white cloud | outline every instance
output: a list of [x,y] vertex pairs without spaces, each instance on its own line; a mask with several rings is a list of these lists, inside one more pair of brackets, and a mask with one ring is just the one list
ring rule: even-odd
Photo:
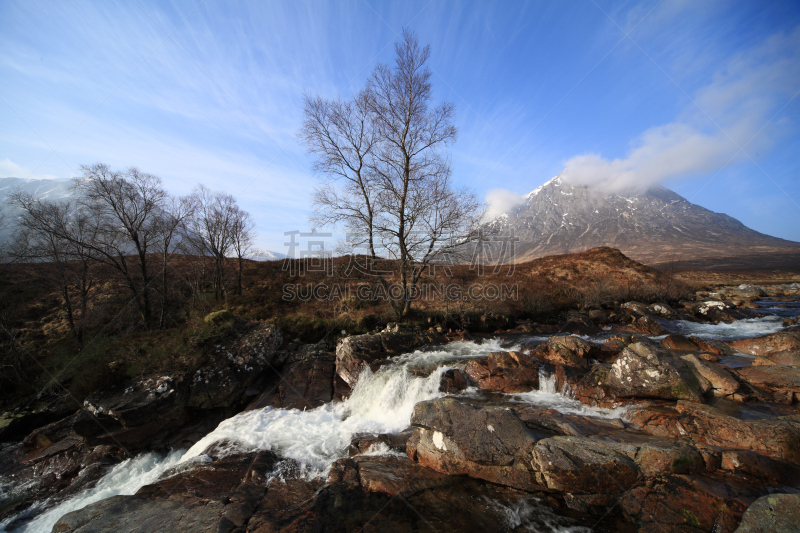
[[723,69],[715,73],[712,82],[695,93],[694,104],[673,122],[648,129],[636,139],[626,157],[609,160],[598,154],[585,154],[574,157],[566,162],[563,177],[573,183],[598,187],[610,192],[626,190],[641,190],[663,181],[712,172],[746,158],[749,154],[770,148],[781,123],[770,124],[770,120],[783,103],[800,88],[800,70],[796,68],[800,61],[800,27],[790,34],[774,36],[758,47],[731,59]]
[[7,158],[0,161],[0,178],[11,177],[19,178],[42,179],[58,179],[60,177],[49,174],[39,174],[31,175],[31,170],[17,164]]
[[488,206],[485,216],[485,220],[491,220],[504,213],[507,213],[516,207],[520,205],[525,201],[525,197],[514,192],[503,189],[493,189],[486,194],[486,202]]

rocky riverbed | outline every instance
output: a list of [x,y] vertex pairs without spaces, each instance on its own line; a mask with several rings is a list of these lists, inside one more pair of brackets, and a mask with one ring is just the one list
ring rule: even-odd
[[10,531],[54,532],[147,531],[247,532],[300,531],[789,531],[800,526],[800,325],[800,285],[763,287],[744,285],[704,294],[675,306],[630,302],[572,314],[559,324],[522,323],[482,339],[435,327],[422,331],[391,324],[379,332],[345,338],[335,346],[286,343],[277,327],[254,323],[215,348],[211,364],[196,373],[148,378],[91,395],[77,413],[60,408],[33,413],[5,413],[0,431],[0,527]]

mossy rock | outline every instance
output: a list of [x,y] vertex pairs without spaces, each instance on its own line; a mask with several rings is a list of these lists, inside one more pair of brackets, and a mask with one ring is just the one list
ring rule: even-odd
[[235,321],[235,317],[230,311],[226,310],[222,310],[213,312],[205,316],[204,321],[206,324],[217,325],[224,325],[229,324]]

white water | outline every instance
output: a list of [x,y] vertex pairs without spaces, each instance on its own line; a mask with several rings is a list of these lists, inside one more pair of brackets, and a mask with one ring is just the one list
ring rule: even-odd
[[696,323],[679,320],[672,322],[676,332],[685,335],[691,335],[706,339],[717,340],[735,340],[756,337],[773,333],[783,329],[781,317],[772,316],[738,320],[728,324],[723,323],[715,324]]
[[525,393],[515,393],[510,395],[517,400],[547,409],[552,409],[564,414],[573,414],[587,417],[606,418],[611,419],[622,418],[627,412],[630,406],[623,406],[615,408],[602,408],[589,406],[571,397],[568,390],[557,391],[555,374],[547,374],[540,370],[539,377],[539,389]]
[[[155,453],[146,453],[124,461],[113,467],[94,487],[90,488],[46,511],[21,527],[14,529],[14,533],[50,533],[54,525],[63,515],[82,508],[97,501],[117,495],[132,495],[142,486],[155,482],[163,472],[179,463],[183,451],[173,451],[165,457]],[[7,523],[2,523],[0,526],[5,532]],[[35,512],[36,508],[28,511]]]
[[[184,455],[183,460],[198,456],[215,443],[223,443],[219,446],[230,453],[248,450],[270,450],[282,457],[296,460],[307,469],[307,476],[325,476],[332,462],[345,456],[352,437],[358,433],[391,433],[407,429],[415,403],[444,396],[439,389],[442,374],[448,369],[447,363],[488,355],[491,351],[502,351],[498,340],[481,343],[458,342],[447,345],[446,350],[418,351],[398,357],[392,364],[384,366],[374,373],[367,369],[362,373],[349,399],[339,403],[330,403],[309,411],[268,408],[240,414],[224,421],[213,431],[197,443]],[[425,368],[432,371],[426,378],[416,377],[411,372],[416,368]]]

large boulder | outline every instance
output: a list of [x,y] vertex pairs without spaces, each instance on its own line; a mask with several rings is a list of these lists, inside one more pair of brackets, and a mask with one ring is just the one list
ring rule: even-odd
[[710,532],[731,533],[737,525],[747,505],[747,500],[734,492],[726,484],[712,479],[689,475],[670,475],[649,479],[644,483],[632,488],[618,499],[619,507],[632,523],[637,531],[664,531],[686,533]]
[[287,356],[279,374],[275,374],[272,379],[265,384],[263,392],[248,404],[246,410],[258,409],[270,406],[283,408],[306,409],[311,409],[334,400],[335,355],[327,349],[325,343],[303,345],[295,352]]
[[282,341],[281,331],[276,327],[262,324],[250,324],[245,332],[229,342],[216,345],[209,355],[207,362],[201,369],[180,374],[148,377],[92,394],[84,401],[84,409],[76,420],[74,426],[75,431],[93,443],[121,445],[134,452],[143,448],[177,444],[184,445],[192,443],[177,443],[170,440],[187,428],[204,421],[213,426],[245,405],[251,395],[258,393],[256,387],[265,374],[276,372],[278,349]]
[[520,352],[493,352],[487,358],[472,360],[465,364],[464,371],[470,379],[474,383],[481,389],[486,391],[512,393],[517,392],[526,392],[536,389],[538,385],[539,366],[530,355]]
[[729,396],[735,393],[739,388],[739,383],[730,373],[719,365],[713,362],[704,360],[693,354],[689,354],[681,357],[681,359],[693,367],[697,373],[710,383],[714,396]]
[[55,533],[139,532],[146,531],[180,531],[202,533],[210,531],[230,531],[245,526],[267,488],[266,477],[275,463],[275,456],[267,452],[231,456],[207,465],[200,464],[178,475],[142,488],[133,496],[117,496],[97,502],[63,516],[52,528]]
[[800,352],[800,328],[794,328],[777,332],[759,337],[734,341],[729,343],[735,350],[744,353],[757,356],[765,356],[773,353],[790,351],[795,353]]
[[466,475],[499,484],[530,491],[537,487],[530,465],[531,453],[536,437],[512,411],[502,408],[480,408],[452,398],[446,398],[421,402],[416,405],[410,422],[415,430],[407,445],[407,452],[410,458],[437,471],[452,475]]
[[651,342],[642,339],[630,345],[619,354],[606,377],[604,385],[608,386],[616,397],[654,398],[669,400],[685,400],[701,402],[703,393],[710,388],[710,384],[697,374],[691,366],[668,352],[657,347]]
[[539,345],[530,352],[532,357],[547,364],[568,366],[580,368],[587,368],[590,364],[591,359],[602,359],[612,354],[612,350],[604,350],[596,344],[574,335],[560,335],[548,338],[547,342]]
[[683,401],[678,401],[674,409],[665,407],[650,407],[636,408],[629,411],[628,418],[635,426],[639,426],[648,434],[664,438],[681,439],[689,439],[697,444],[744,450],[751,450],[766,456],[790,462],[800,462],[800,415],[780,416],[769,419],[741,419],[726,414],[713,406]]
[[742,516],[741,523],[734,533],[778,533],[796,531],[800,531],[800,494],[769,494],[759,498],[749,506]]
[[588,438],[564,436],[544,439],[537,442],[532,450],[532,467],[540,484],[552,490],[574,494],[621,494],[635,484],[641,477],[639,469],[631,458],[614,448],[613,444]]
[[736,369],[737,376],[751,385],[768,399],[781,403],[792,404],[800,395],[800,366],[791,366],[787,367],[771,365],[761,365]]
[[382,360],[392,356],[410,352],[425,345],[445,344],[449,340],[442,335],[433,331],[422,332],[418,329],[390,323],[384,330],[376,334],[367,334],[347,337],[341,340],[336,348],[336,373],[350,388],[354,387],[360,374],[365,368],[370,367]]

